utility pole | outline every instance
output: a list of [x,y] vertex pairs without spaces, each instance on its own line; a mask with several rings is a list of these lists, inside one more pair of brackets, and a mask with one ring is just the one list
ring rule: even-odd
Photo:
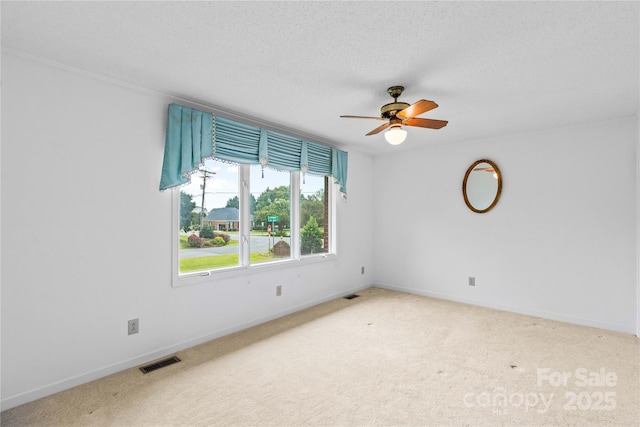
[[216,172],[209,171],[203,168],[198,170],[203,174],[200,176],[203,180],[203,184],[201,185],[202,191],[201,211],[200,220],[200,230],[202,230],[203,224],[204,213],[205,205],[205,196],[206,184],[207,180],[213,177],[214,176],[211,176],[216,174]]

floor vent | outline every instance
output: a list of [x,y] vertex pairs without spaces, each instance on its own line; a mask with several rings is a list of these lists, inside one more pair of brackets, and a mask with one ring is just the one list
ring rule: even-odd
[[151,372],[164,367],[177,363],[181,361],[179,358],[174,356],[174,357],[169,358],[149,365],[144,367],[139,368],[142,372],[144,374]]
[[359,295],[355,294],[352,294],[345,296],[344,299],[348,299],[349,300],[359,297]]

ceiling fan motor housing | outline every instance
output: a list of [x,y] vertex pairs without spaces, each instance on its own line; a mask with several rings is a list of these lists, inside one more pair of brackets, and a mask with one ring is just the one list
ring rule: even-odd
[[410,104],[403,102],[393,102],[385,105],[381,107],[381,117],[388,119],[394,117],[400,111],[410,106]]
[[392,86],[387,89],[388,94],[393,98],[394,98],[394,102],[385,105],[381,107],[381,117],[387,119],[393,118],[400,111],[410,106],[410,104],[403,102],[398,102],[397,99],[402,93],[405,88],[402,86]]

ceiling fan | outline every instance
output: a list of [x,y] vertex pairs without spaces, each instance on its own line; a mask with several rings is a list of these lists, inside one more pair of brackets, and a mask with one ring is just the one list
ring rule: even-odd
[[385,138],[390,144],[397,145],[402,143],[406,137],[406,131],[402,129],[402,125],[420,127],[434,129],[439,129],[447,125],[448,121],[422,118],[418,118],[417,116],[438,107],[438,104],[432,101],[422,99],[411,105],[397,100],[404,90],[404,86],[392,86],[387,89],[388,94],[395,100],[393,102],[386,104],[381,107],[381,116],[377,117],[346,115],[339,116],[342,118],[356,118],[382,120],[388,121],[365,135],[368,136],[376,134],[388,128],[390,129],[385,133]]

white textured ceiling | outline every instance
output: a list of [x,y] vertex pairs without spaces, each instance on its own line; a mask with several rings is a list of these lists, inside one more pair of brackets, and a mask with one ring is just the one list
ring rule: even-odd
[[[639,2],[280,2],[1,2],[2,44],[5,51],[33,56],[202,103],[346,148],[376,154],[533,131],[639,114]],[[420,117],[449,120],[449,125],[441,130],[410,128],[406,143],[394,148],[385,142],[382,135],[364,136],[382,122],[339,118],[343,114],[377,116],[381,105],[391,101],[385,89],[396,84],[407,88],[399,100],[412,103],[420,99],[434,100],[441,106]]]

